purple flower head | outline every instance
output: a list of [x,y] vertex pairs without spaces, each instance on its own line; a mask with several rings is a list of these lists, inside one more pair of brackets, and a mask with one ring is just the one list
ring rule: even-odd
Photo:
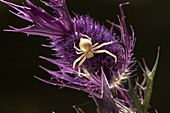
[[[122,6],[128,3],[120,4],[120,8],[121,16],[119,19],[119,25],[111,22],[109,22],[111,25],[110,31],[105,27],[101,25],[89,16],[82,16],[75,14],[75,17],[71,18],[69,14],[67,9],[65,0],[49,0],[49,3],[44,2],[45,4],[53,9],[56,16],[54,17],[49,14],[44,10],[38,7],[33,4],[28,0],[26,0],[28,7],[24,6],[20,6],[6,1],[1,1],[18,11],[18,13],[10,11],[17,16],[28,21],[32,22],[32,25],[25,28],[18,29],[13,27],[11,30],[7,30],[5,31],[20,32],[28,34],[37,35],[48,37],[50,41],[50,45],[42,45],[48,47],[55,51],[55,55],[57,59],[46,58],[41,56],[41,58],[59,66],[61,70],[57,71],[52,71],[42,67],[40,67],[52,75],[52,80],[46,80],[36,77],[40,80],[50,84],[57,85],[64,87],[68,87],[79,90],[84,90],[88,91],[92,94],[96,95],[97,97],[101,97],[102,93],[102,75],[106,76],[108,83],[110,88],[114,88],[118,90],[123,97],[123,100],[127,101],[128,106],[131,106],[129,97],[123,87],[122,82],[128,78],[128,77],[134,70],[131,69],[135,62],[132,58],[132,51],[134,47],[134,32],[131,26],[132,33],[132,37],[128,32],[126,26],[125,19]],[[120,32],[120,36],[116,34],[113,30],[114,27]]]

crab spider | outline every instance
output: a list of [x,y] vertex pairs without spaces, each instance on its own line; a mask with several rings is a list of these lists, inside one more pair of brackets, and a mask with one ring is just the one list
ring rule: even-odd
[[86,35],[82,34],[79,34],[85,37],[87,38],[80,38],[79,47],[78,49],[75,45],[75,44],[74,42],[74,47],[76,50],[76,54],[82,54],[81,56],[74,61],[73,66],[73,68],[74,70],[77,63],[78,62],[79,62],[78,67],[79,76],[81,77],[80,73],[81,71],[80,67],[84,62],[86,59],[87,58],[92,58],[94,55],[94,53],[104,53],[108,54],[113,57],[115,58],[115,62],[117,61],[117,57],[113,54],[110,52],[106,50],[96,50],[106,45],[112,44],[114,42],[112,41],[100,44],[99,46],[98,43],[96,43],[93,45],[92,46],[91,38]]

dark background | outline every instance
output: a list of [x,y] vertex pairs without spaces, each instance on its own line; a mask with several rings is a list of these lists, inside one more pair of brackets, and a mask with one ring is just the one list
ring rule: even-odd
[[[0,72],[0,113],[51,113],[51,111],[55,111],[57,113],[76,113],[72,106],[75,105],[82,108],[87,113],[95,113],[95,105],[86,93],[67,88],[62,88],[44,83],[34,78],[34,75],[44,78],[49,78],[51,76],[38,67],[38,65],[42,65],[48,68],[55,70],[57,66],[53,66],[53,65],[43,60],[38,58],[39,55],[50,57],[53,52],[47,48],[41,47],[41,44],[48,44],[46,38],[38,36],[28,36],[24,34],[20,33],[3,32],[3,29],[8,28],[8,24],[9,25],[20,28],[31,24],[9,13],[8,11],[10,8],[6,5],[0,2]],[[161,50],[160,60],[157,71],[154,83],[153,95],[152,95],[150,112],[153,113],[155,108],[161,113],[167,113],[169,109],[170,96],[169,95],[170,88],[169,87],[170,80],[169,71],[169,63],[170,53],[169,49],[170,33],[170,13],[169,15],[170,7],[170,0],[127,0],[131,3],[128,5],[123,7],[125,12],[127,25],[133,25],[136,34],[137,40],[134,52],[137,60],[142,61],[142,58],[145,58],[150,69],[154,64],[157,51],[157,47],[160,46]],[[96,20],[103,24],[109,28],[109,24],[105,20],[107,19],[114,22],[118,23],[117,16],[119,12],[118,4],[125,2],[125,0],[66,0],[70,14],[73,16],[72,11],[77,12],[80,14],[88,14]],[[35,4],[44,8],[51,12],[50,10],[37,0],[30,0]],[[8,0],[18,4],[22,4],[23,0]],[[138,73],[142,73],[138,67]]]

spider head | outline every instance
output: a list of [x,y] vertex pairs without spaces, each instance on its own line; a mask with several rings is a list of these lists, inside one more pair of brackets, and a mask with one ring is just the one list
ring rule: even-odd
[[79,46],[82,52],[88,52],[92,50],[92,43],[90,39],[82,38],[80,38],[80,41]]

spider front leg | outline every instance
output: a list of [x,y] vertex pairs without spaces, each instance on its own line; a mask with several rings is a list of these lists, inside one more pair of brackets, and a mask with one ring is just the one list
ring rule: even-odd
[[79,34],[87,38],[91,41],[91,38],[88,36],[84,34],[81,33]]
[[82,51],[76,47],[74,42],[74,48],[78,51]]
[[103,43],[93,48],[93,50],[99,49],[100,48],[106,45],[112,44],[114,42],[112,41],[104,43]]
[[[82,54],[83,52],[75,46],[75,42],[74,45],[74,47],[77,51],[76,50],[76,54]],[[79,51],[81,52],[78,52]]]
[[115,55],[110,52],[106,50],[96,50],[98,51],[94,51],[94,53],[106,53],[115,58],[115,62],[117,62],[117,58],[116,55]]

